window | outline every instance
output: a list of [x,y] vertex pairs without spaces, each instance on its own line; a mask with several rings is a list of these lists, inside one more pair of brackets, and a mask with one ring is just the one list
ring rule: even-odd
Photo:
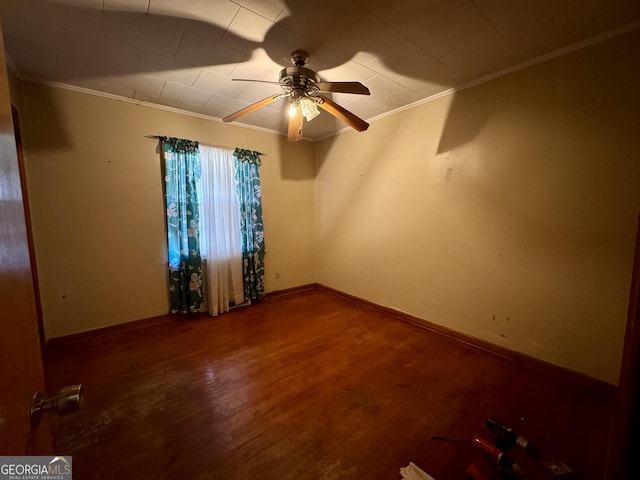
[[232,150],[198,145],[193,141],[171,138],[162,138],[162,150],[164,158],[169,270],[169,287],[172,312],[202,311],[209,303],[209,312],[213,315],[228,310],[229,304],[247,299],[258,300],[264,295],[264,239],[262,219],[262,202],[259,170],[260,160],[258,152],[238,149]]

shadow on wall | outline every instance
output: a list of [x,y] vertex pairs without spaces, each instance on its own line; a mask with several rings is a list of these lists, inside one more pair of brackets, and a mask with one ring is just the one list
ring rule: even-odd
[[[66,123],[64,117],[60,112],[55,100],[51,96],[52,90],[37,84],[23,80],[18,80],[17,84],[20,91],[20,103],[18,107],[21,123],[27,127],[22,129],[22,136],[27,152],[37,152],[66,149],[71,146]],[[39,113],[33,117],[29,113],[35,111]],[[38,124],[32,124],[34,118],[38,118]],[[21,94],[28,88],[29,94]],[[45,122],[41,122],[44,117]]]
[[442,132],[437,151],[438,154],[450,152],[463,145],[471,143],[481,131],[493,112],[496,103],[498,99],[494,97],[476,95],[469,89],[457,92],[452,96],[452,100],[448,110],[445,123],[445,127]]
[[[631,111],[636,107],[639,95],[634,83],[638,76],[637,62],[632,61],[630,52],[640,51],[640,30],[637,29],[593,45],[509,74],[455,93],[448,114],[437,153],[445,153],[472,142],[477,136],[491,117],[497,102],[504,102],[504,91],[509,91],[518,95],[518,91],[527,87],[518,79],[524,76],[536,75],[536,70],[549,68],[548,65],[559,65],[551,68],[554,75],[539,79],[536,91],[546,90],[545,96],[534,101],[564,109],[565,119],[549,116],[539,119],[547,125],[557,123],[557,135],[563,135],[563,127],[574,133],[576,128],[584,128],[576,121],[584,116],[589,105],[599,105],[600,111],[596,118],[602,118],[603,123],[608,122],[603,115],[611,109],[611,105]],[[469,92],[480,88],[489,90],[487,95],[479,96]],[[502,91],[492,96],[491,87],[498,85]],[[528,116],[527,111],[521,109],[519,116]],[[614,135],[612,142],[617,137],[624,142],[624,136]],[[599,136],[597,128],[590,133]],[[591,135],[587,130],[581,134]],[[532,91],[532,99],[537,93]],[[567,84],[569,77],[572,84]],[[531,105],[537,111],[537,106]],[[612,50],[617,54],[611,55]]]

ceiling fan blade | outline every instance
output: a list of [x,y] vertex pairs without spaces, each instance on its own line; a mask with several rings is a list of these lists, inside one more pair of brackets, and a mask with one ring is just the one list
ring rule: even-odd
[[271,81],[255,79],[244,79],[232,78],[231,81],[253,82],[262,83],[272,84],[276,85],[280,85],[281,83],[277,81]]
[[368,88],[359,82],[316,82],[314,85],[318,88],[320,93],[346,93],[353,94],[370,95],[370,92]]
[[227,116],[223,118],[223,122],[231,122],[242,116],[253,112],[277,100],[281,97],[286,95],[278,94],[279,95],[274,95],[261,100],[238,111]]
[[323,96],[318,96],[316,97],[311,97],[317,102],[318,106],[332,115],[348,124],[350,126],[359,132],[367,130],[369,124],[365,121],[334,102]]
[[302,109],[298,106],[292,107],[289,113],[288,134],[288,141],[296,142],[302,139],[302,135],[303,117]]

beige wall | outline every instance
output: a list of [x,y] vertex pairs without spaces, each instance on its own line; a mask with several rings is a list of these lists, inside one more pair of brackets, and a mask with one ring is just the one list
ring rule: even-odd
[[640,67],[636,57],[640,49],[640,34],[636,32],[485,83],[373,123],[365,134],[346,133],[317,145],[316,271],[317,282],[464,333],[617,384],[624,335],[635,233],[640,205]]
[[166,241],[161,173],[156,141],[143,136],[158,134],[193,139],[212,144],[243,147],[265,153],[261,170],[264,200],[263,207],[266,243],[267,292],[314,282],[314,170],[313,145],[307,142],[291,144],[283,137],[194,117],[72,91],[20,81],[21,117],[23,123],[27,176],[46,335],[50,338],[163,314],[168,311],[166,275]]

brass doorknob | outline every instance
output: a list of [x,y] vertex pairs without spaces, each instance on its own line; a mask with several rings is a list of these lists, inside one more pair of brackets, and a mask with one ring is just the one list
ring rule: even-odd
[[46,398],[39,392],[35,392],[30,409],[30,422],[32,427],[36,427],[39,423],[43,412],[53,411],[61,415],[65,414],[77,409],[81,406],[83,394],[82,389],[82,385],[73,385],[64,387],[54,396]]

